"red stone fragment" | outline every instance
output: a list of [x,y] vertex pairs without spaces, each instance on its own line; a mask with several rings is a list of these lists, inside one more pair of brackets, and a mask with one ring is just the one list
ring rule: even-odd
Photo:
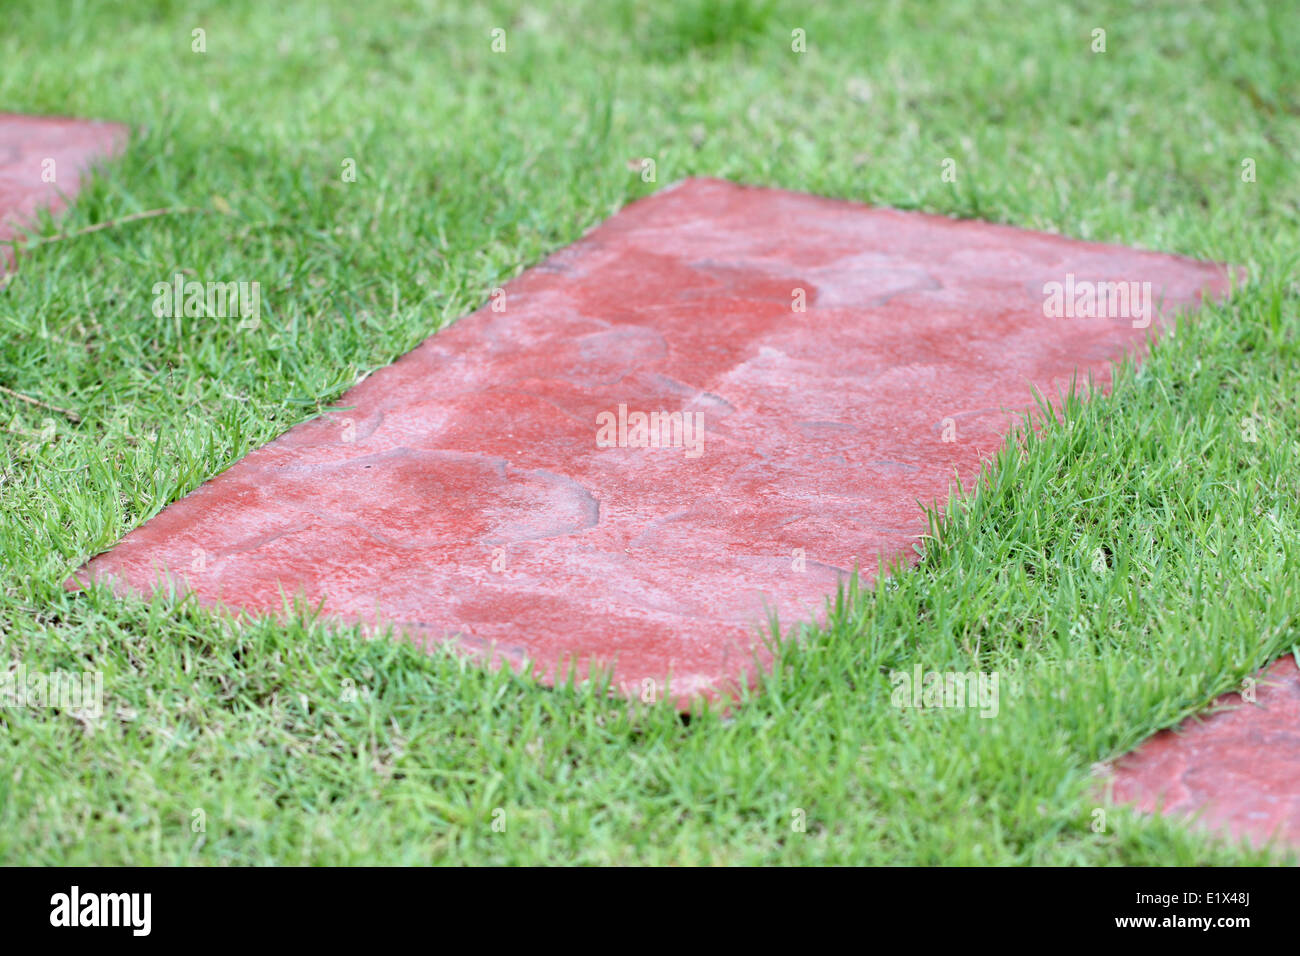
[[[164,576],[205,604],[272,614],[298,594],[335,620],[393,626],[425,642],[449,640],[554,680],[569,666],[612,665],[614,680],[629,694],[662,693],[665,678],[679,707],[697,695],[715,696],[752,676],[769,608],[785,624],[816,617],[856,560],[871,578],[882,561],[908,559],[925,526],[919,503],[946,499],[955,472],[968,490],[1034,387],[1053,395],[1077,373],[1109,382],[1108,362],[1145,344],[1141,318],[1047,318],[1044,283],[1148,282],[1167,313],[1229,287],[1220,266],[1014,229],[699,178],[634,203],[581,240],[521,275],[485,306],[355,387],[337,402],[344,410],[301,424],[156,516],[78,574],[82,581],[111,578],[116,589],[151,592]],[[634,447],[637,411],[702,415],[703,448],[683,432],[677,447]]]
[[[39,117],[0,113],[0,242],[13,239],[18,233],[16,226],[30,223],[42,206],[58,213],[79,189],[82,177],[94,163],[118,152],[126,143],[127,129],[119,124],[50,117]],[[12,263],[12,248],[4,244],[0,249],[0,273]]]
[[1234,692],[1217,699],[1206,715],[1190,718],[1176,729],[1161,731],[1115,763],[1112,796],[1117,803],[1134,805],[1142,811],[1189,818],[1198,813],[1200,825],[1260,844],[1273,838],[1300,847],[1300,674],[1293,656],[1286,656],[1255,678],[1253,705]]

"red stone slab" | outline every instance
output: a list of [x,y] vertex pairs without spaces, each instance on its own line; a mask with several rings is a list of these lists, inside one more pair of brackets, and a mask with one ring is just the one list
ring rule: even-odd
[[[671,676],[674,700],[715,694],[751,675],[767,608],[778,611],[784,624],[818,615],[856,558],[871,576],[879,558],[907,557],[925,526],[918,503],[945,499],[955,471],[968,489],[1003,438],[1011,411],[1031,405],[1031,384],[1050,395],[1079,369],[1107,382],[1109,362],[1145,340],[1133,319],[1045,318],[1044,283],[1104,279],[1149,282],[1169,309],[1227,289],[1227,273],[1215,265],[1002,227],[699,179],[635,202],[578,242],[524,273],[488,304],[349,391],[337,404],[353,408],[299,425],[158,515],[79,573],[82,580],[110,578],[118,589],[150,593],[164,576],[206,603],[270,614],[283,609],[283,594],[300,595],[338,621],[393,625],[423,641],[452,640],[552,679],[566,665],[612,664],[615,680],[631,694]],[[689,412],[704,417],[703,447],[598,447],[597,423],[622,405],[630,412]]]
[[1134,805],[1140,810],[1187,818],[1197,815],[1199,825],[1259,844],[1273,838],[1300,847],[1300,675],[1294,657],[1286,656],[1255,678],[1253,705],[1234,692],[1218,699],[1207,714],[1189,719],[1176,729],[1161,731],[1115,763],[1112,796],[1117,803]]
[[[126,142],[127,129],[119,124],[51,117],[40,117],[0,113],[0,242],[14,239],[19,233],[18,226],[32,223],[40,207],[58,213],[78,190],[84,176],[93,164],[119,152]],[[12,261],[12,247],[0,245],[0,274]]]

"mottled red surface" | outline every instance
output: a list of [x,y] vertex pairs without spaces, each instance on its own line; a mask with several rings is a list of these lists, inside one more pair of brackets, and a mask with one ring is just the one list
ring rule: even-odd
[[[31,223],[39,208],[46,207],[57,213],[79,189],[81,178],[92,164],[120,150],[126,141],[127,129],[119,124],[50,117],[39,117],[0,113],[0,241],[13,239],[18,233],[14,225]],[[0,245],[0,273],[12,262],[12,247]],[[52,182],[44,181],[47,170],[54,177]]]
[[[1008,429],[1009,412],[1031,405],[1030,385],[1052,394],[1078,369],[1107,381],[1109,362],[1144,341],[1130,319],[1048,319],[1042,285],[1067,278],[1149,281],[1168,306],[1193,303],[1201,290],[1226,291],[1226,273],[1215,265],[970,221],[965,222],[711,180],[690,180],[631,206],[506,286],[505,296],[431,338],[339,399],[351,409],[301,424],[159,514],[80,572],[81,579],[113,578],[116,588],[150,592],[164,569],[201,601],[261,613],[281,610],[283,593],[301,595],[337,620],[391,624],[423,641],[452,640],[552,679],[563,664],[612,663],[615,680],[630,694],[671,675],[674,700],[714,694],[751,674],[766,608],[779,610],[783,624],[817,616],[856,557],[874,575],[878,559],[908,558],[925,525],[918,503],[945,499],[955,471],[968,489]],[[706,425],[702,455],[680,448],[597,447],[597,416],[622,404],[630,411],[700,412]],[[808,310],[791,309],[800,288]]]
[[1300,847],[1300,672],[1293,657],[1286,656],[1256,678],[1253,705],[1234,692],[1219,698],[1207,713],[1184,721],[1177,729],[1161,731],[1114,765],[1113,800],[1149,812],[1159,810],[1169,816],[1188,817],[1199,813],[1199,823],[1237,838],[1248,837],[1258,844],[1273,837]]

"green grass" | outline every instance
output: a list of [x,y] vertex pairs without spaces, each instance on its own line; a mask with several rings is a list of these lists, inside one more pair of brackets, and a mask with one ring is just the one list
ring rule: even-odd
[[[0,647],[30,670],[102,671],[107,711],[96,721],[49,709],[0,708],[0,860],[18,863],[417,863],[430,862],[1167,864],[1280,861],[1168,822],[1113,811],[1095,833],[1096,765],[1200,707],[1300,641],[1300,373],[1295,265],[1300,254],[1300,39],[1290,2],[1015,5],[724,3],[445,4],[70,4],[9,0],[0,23],[0,100],[10,109],[117,119],[134,127],[130,148],[44,236],[159,207],[200,208],[32,247],[0,300],[0,383],[81,413],[81,423],[0,397]],[[489,291],[633,199],[693,173],[1006,223],[1244,264],[1253,279],[1229,306],[1210,307],[1161,343],[1139,373],[1121,369],[1113,396],[1080,405],[1000,458],[985,488],[936,527],[921,564],[837,603],[828,626],[780,655],[773,675],[726,718],[704,713],[686,725],[664,707],[628,715],[592,689],[559,690],[308,621],[235,627],[188,604],[119,602],[100,592],[69,597],[60,582],[82,561],[271,437],[327,407],[346,386],[486,300]],[[996,720],[950,709],[921,714],[890,707],[890,670],[997,670],[1009,685]],[[200,278],[262,282],[263,326],[241,332],[232,320],[155,319],[150,288],[180,269]],[[658,182],[645,184],[628,160],[654,157]],[[492,53],[489,31],[507,29],[507,52]],[[192,29],[206,29],[207,53],[191,53]],[[1107,52],[1090,51],[1093,28],[1107,29]],[[808,52],[791,53],[792,29],[806,30]],[[943,159],[957,160],[957,183],[940,180]],[[358,182],[340,181],[344,159],[356,159]],[[1242,182],[1242,159],[1256,161],[1257,182]]]

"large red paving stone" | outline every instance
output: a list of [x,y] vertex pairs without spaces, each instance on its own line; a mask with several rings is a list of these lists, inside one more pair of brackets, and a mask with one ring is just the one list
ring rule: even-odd
[[1112,800],[1149,813],[1157,811],[1176,818],[1196,818],[1199,825],[1260,844],[1274,838],[1300,848],[1300,675],[1294,657],[1286,656],[1256,678],[1254,703],[1246,703],[1237,692],[1220,697],[1205,715],[1189,718],[1176,729],[1162,731],[1114,763]]
[[[714,697],[752,676],[766,609],[778,611],[783,624],[817,616],[857,557],[869,578],[880,560],[907,559],[926,527],[918,502],[945,500],[955,471],[968,490],[1004,438],[1012,411],[1031,406],[1031,385],[1050,395],[1079,370],[1107,383],[1110,362],[1145,341],[1131,319],[1045,319],[1043,283],[1067,278],[1151,281],[1169,310],[1227,290],[1227,273],[1216,265],[1003,227],[696,178],[637,202],[506,286],[504,297],[455,324],[350,390],[337,404],[354,408],[300,424],[148,521],[78,573],[81,581],[110,579],[116,590],[150,593],[165,579],[206,604],[269,614],[283,610],[283,593],[320,604],[327,619],[396,627],[426,643],[446,639],[554,680],[564,665],[612,664],[613,679],[629,694],[672,676],[672,698]],[[683,448],[596,447],[597,415],[624,404],[632,411],[687,411],[704,415],[704,453],[692,458]],[[807,312],[792,311],[795,289],[806,290]],[[956,426],[956,440],[944,442],[944,419]],[[794,549],[804,549],[806,571],[796,571]]]
[[[30,224],[43,206],[56,214],[79,189],[84,176],[94,164],[119,152],[127,140],[127,127],[106,122],[0,113],[0,242],[14,239],[19,233],[19,226]],[[0,274],[12,263],[12,248],[0,244]]]

